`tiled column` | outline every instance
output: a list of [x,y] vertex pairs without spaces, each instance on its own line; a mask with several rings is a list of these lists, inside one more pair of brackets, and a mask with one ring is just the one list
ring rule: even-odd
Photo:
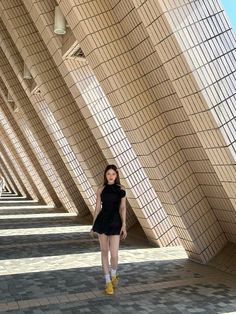
[[7,183],[7,186],[10,192],[16,194],[21,195],[21,192],[18,190],[17,185],[16,185],[12,176],[8,170],[7,164],[6,164],[0,150],[0,168],[1,172],[5,179]]
[[[134,1],[144,24],[169,76],[196,133],[218,177],[217,180],[212,181],[215,186],[210,196],[217,195],[210,200],[215,213],[229,241],[236,241],[236,211],[236,181],[235,162],[236,158],[235,137],[235,131],[236,127],[235,120],[236,109],[234,104],[235,100],[235,58],[234,53],[236,42],[235,35],[228,23],[220,3],[216,1],[181,2],[169,1]],[[216,196],[223,195],[224,189],[224,196],[220,198]],[[205,172],[203,179],[207,176]],[[218,180],[221,183],[215,184]]]
[[[35,191],[37,191],[36,195],[39,201],[42,201],[48,204],[52,204],[54,203],[49,193],[51,190],[48,179],[37,162],[35,165],[36,158],[35,160],[34,154],[31,149],[27,149],[27,145],[22,145],[23,150],[24,149],[26,157],[28,161],[28,169],[31,173],[32,183],[34,186]],[[7,88],[10,93],[15,99],[15,103],[18,108],[18,112],[14,113],[16,117],[20,117],[21,115],[19,111],[20,105],[23,101],[21,92],[18,86],[18,81],[14,80],[11,74],[11,80],[8,79],[9,73],[10,75],[9,68],[7,73],[2,73],[2,67],[0,71],[2,79],[6,81],[1,83],[1,87],[4,84],[2,83],[11,84],[14,82],[11,89],[9,84]],[[1,91],[2,97],[4,98],[5,104],[2,102],[2,108],[3,112],[7,110],[6,106],[7,100],[6,96],[4,95],[4,91]],[[29,134],[29,129],[26,122],[22,121],[22,126],[23,131]],[[61,204],[56,195],[54,191],[52,194],[56,205],[60,205]],[[0,49],[1,60],[0,63],[2,64],[5,59]],[[14,96],[14,90],[18,91],[17,97]],[[5,69],[10,67],[5,62]],[[13,122],[13,127],[15,127],[16,122]],[[9,116],[9,108],[8,110],[8,116]],[[31,138],[31,144],[33,144]],[[45,186],[46,183],[46,188]],[[6,78],[5,75],[6,74]]]
[[[126,177],[126,184],[129,188],[133,186],[133,189],[128,190],[128,198],[144,229],[150,240],[156,241],[161,245],[177,244],[176,235],[160,203],[155,194],[155,193],[126,137],[105,96],[93,72],[88,64],[84,64],[63,61],[59,54],[54,52],[56,47],[60,48],[60,39],[54,38],[51,28],[53,21],[53,16],[54,8],[53,4],[49,1],[46,9],[43,2],[38,2],[31,6],[25,1],[25,4],[28,9],[30,14],[49,49],[62,74],[64,74],[67,84],[72,92],[83,115],[88,122],[90,128],[108,160],[114,158],[120,169],[123,173],[123,177]],[[127,179],[128,167],[130,172]],[[64,71],[67,66],[67,73]],[[134,168],[128,166],[132,164]],[[51,25],[45,25],[45,22]],[[39,14],[40,18],[36,19]],[[123,148],[120,147],[122,142]],[[106,111],[106,114],[101,111]],[[148,197],[150,201],[147,202]]]
[[[180,238],[190,257],[198,261],[205,262],[215,254],[224,244],[226,240],[222,230],[188,161],[184,154],[167,118],[163,113],[165,109],[165,100],[171,102],[174,91],[166,84],[160,63],[160,73],[157,77],[158,83],[152,84],[152,77],[148,78],[144,74],[153,63],[145,62],[146,55],[142,42],[147,36],[145,30],[137,27],[142,23],[135,12],[135,8],[130,1],[111,1],[99,6],[98,1],[92,2],[86,1],[79,5],[75,5],[74,1],[58,1],[63,12],[75,36],[83,49],[88,61],[100,83],[130,141],[147,173],[166,211],[172,219]],[[153,62],[157,61],[153,50]],[[148,50],[151,42],[146,41]]]
[[[11,167],[11,161],[6,152],[2,144],[0,142],[0,157],[4,164],[6,168],[5,172],[10,175],[8,176],[12,178],[12,180],[13,192],[21,196],[26,196],[26,194],[24,192],[23,186],[20,185],[18,180],[16,176],[15,169]],[[19,185],[19,189],[18,187]]]
[[[28,141],[26,140],[29,135],[30,131],[25,120],[20,118],[19,107],[17,112],[11,112],[7,105],[7,99],[1,90],[0,92],[5,103],[1,107],[1,113],[3,117],[7,123],[6,123],[11,129],[14,134],[14,137],[16,137],[23,148],[25,152],[28,157],[30,166],[29,171],[31,168],[31,175],[35,183],[37,182],[37,187],[39,191],[41,196],[38,201],[43,201],[44,203],[53,205],[54,204],[60,208],[61,204],[57,196],[52,188],[48,179],[36,157],[37,153],[32,150],[33,143],[32,136]],[[22,128],[20,129],[18,125],[20,120],[22,123]],[[25,137],[23,134],[24,133],[20,130],[23,129],[25,133]]]
[[[14,11],[14,18],[10,20],[8,14],[11,14],[11,10],[6,3],[1,3],[2,15],[3,21],[22,55],[37,85],[41,92],[42,100],[47,111],[53,119],[55,128],[50,128],[50,125],[45,125],[49,131],[50,137],[52,138],[66,166],[70,172],[74,174],[77,186],[87,205],[93,210],[95,203],[94,182],[100,173],[100,183],[101,183],[103,171],[106,164],[105,159],[87,125],[80,113],[77,106],[72,97],[55,65],[32,22],[25,24],[21,16],[26,17],[30,22],[30,17],[28,17],[23,5],[18,0],[18,11]],[[20,27],[15,27],[13,23],[20,23],[24,29],[24,34],[21,32]],[[66,143],[66,149],[63,144],[63,136]],[[62,135],[59,140],[59,133]],[[34,33],[32,37],[32,29]],[[72,160],[68,160],[72,157]]]
[[[106,165],[105,158],[102,163],[98,158],[98,157],[102,150],[103,154],[109,163],[115,163],[116,161],[109,150],[109,146],[107,147],[103,137],[105,132],[100,132],[96,122],[94,126],[94,118],[95,112],[91,112],[88,117],[89,109],[86,102],[80,93],[79,87],[74,80],[75,77],[80,80],[81,75],[85,77],[79,69],[81,65],[77,63],[78,72],[74,75],[71,74],[72,70],[59,52],[62,48],[61,43],[61,38],[59,38],[52,32],[51,25],[53,24],[54,4],[50,0],[45,8],[45,1],[35,2],[33,6],[29,6],[29,2],[24,1],[25,6],[29,9],[29,13],[37,28],[42,38],[58,68],[61,74],[64,78],[67,85],[75,99],[77,108],[80,109],[83,118],[86,122],[92,135],[94,153],[90,151],[92,162],[90,160],[88,165],[84,160],[83,156],[79,157],[79,161],[81,162],[82,172],[88,175],[89,181],[96,185],[100,184],[103,177],[103,171]],[[131,227],[137,220],[128,202],[127,205],[127,226]],[[48,106],[45,110],[51,111],[50,115],[55,118],[52,112]],[[96,91],[94,90],[91,96],[93,98]],[[78,143],[80,143],[79,134],[75,137],[78,137]],[[87,144],[92,143],[90,138]],[[67,126],[63,121],[63,127]],[[90,71],[86,75],[90,76]],[[66,118],[67,113],[63,114]],[[104,102],[101,98],[100,102]],[[58,121],[60,125],[62,122]],[[66,146],[70,149],[69,145]],[[40,103],[40,97],[38,96]],[[55,131],[55,137],[57,136]],[[85,160],[87,161],[87,155]],[[45,115],[45,120],[47,120]],[[68,110],[69,106],[67,106]],[[123,178],[122,182],[124,182]]]
[[[56,205],[60,207],[63,203],[64,208],[70,211],[78,212],[81,215],[85,215],[88,211],[87,207],[82,199],[78,197],[78,190],[75,184],[67,170],[50,137],[45,129],[36,112],[35,107],[37,107],[37,100],[35,96],[28,91],[28,98],[23,88],[24,86],[27,90],[27,83],[22,78],[22,72],[19,65],[23,64],[19,57],[2,25],[1,24],[3,39],[2,37],[1,44],[2,48],[7,53],[8,59],[14,70],[14,72],[9,65],[5,56],[1,53],[1,62],[5,62],[5,69],[13,76],[19,74],[13,86],[13,92],[18,93],[15,97],[15,101],[18,108],[18,112],[14,114],[16,121],[24,135],[28,140],[33,148],[41,166],[41,175],[45,177],[44,183],[47,185],[47,188]],[[10,45],[10,48],[7,52],[5,48]],[[42,112],[42,107],[37,109]],[[19,82],[21,82],[21,87]]]
[[[32,153],[31,148],[23,143],[22,148],[24,149],[27,160],[29,174],[31,175],[32,185],[33,183],[35,191],[38,200],[49,204],[53,204],[52,199],[48,192],[47,188],[45,186],[48,182],[48,180],[44,173],[39,174],[40,169],[38,168],[39,164],[35,162],[36,160]],[[12,74],[7,63],[6,59],[2,53],[0,48],[0,64],[4,66],[5,71],[3,74],[2,67],[0,68],[1,78],[0,82],[1,88],[1,95],[4,100],[1,104],[2,112],[6,122],[6,116],[3,112],[8,110],[8,115],[10,113],[8,108],[6,104],[8,103],[7,96],[8,91],[12,97],[13,93],[12,88],[20,91],[17,86],[17,82],[13,78]],[[19,106],[20,101],[22,94],[18,93],[18,97],[15,103]],[[23,129],[27,131],[27,124],[24,123]],[[12,87],[11,89],[9,84],[6,89],[4,83],[11,84]],[[16,127],[13,121],[13,129]],[[56,196],[55,201],[58,200]],[[19,113],[14,113],[17,115]],[[50,192],[50,187],[49,190]]]
[[[10,56],[10,65],[57,148],[70,174],[92,211],[94,204],[94,187],[101,182],[102,172],[107,161],[117,163],[121,171],[122,179],[127,189],[129,202],[149,238],[164,246],[177,243],[176,236],[169,218],[176,228],[179,236],[190,257],[197,261],[206,262],[221,249],[227,240],[236,241],[235,181],[235,112],[234,59],[235,37],[225,19],[223,11],[218,2],[189,1],[134,0],[82,1],[16,1],[10,3],[2,1],[0,5],[1,15],[19,51],[32,73],[40,94],[34,95],[31,86],[22,80],[22,59],[18,53]],[[53,18],[54,6],[59,3],[68,24],[66,37],[58,37],[53,32]],[[12,91],[14,86],[14,97],[22,99],[22,91],[15,82],[10,68],[3,81]],[[82,63],[75,57],[70,59],[64,52],[82,46],[86,59]],[[2,48],[8,59],[14,43],[4,39],[10,35],[3,31],[0,35]],[[75,198],[77,190],[67,185]],[[5,62],[2,66],[2,73],[6,73]],[[134,217],[129,209],[129,218]],[[34,120],[28,115],[29,121]]]
[[30,182],[31,178],[28,179],[28,171],[26,168],[24,161],[25,159],[24,152],[20,150],[21,149],[16,150],[7,135],[1,122],[0,125],[0,129],[1,141],[0,145],[1,149],[1,152],[5,159],[9,161],[8,166],[8,170],[12,173],[14,174],[15,181],[17,185],[18,189],[21,193],[23,195],[31,199],[37,199],[36,195],[33,190],[33,187],[31,187]]
[[[81,215],[88,214],[92,204],[94,204],[94,193],[91,189],[91,186],[84,174],[80,162],[82,160],[78,160],[74,150],[68,141],[66,136],[68,133],[62,130],[48,104],[41,94],[34,94],[34,101],[35,107],[42,122],[50,137],[53,142],[62,161],[64,166],[61,170],[68,173],[72,180],[68,180],[67,185],[67,189],[71,198],[77,202],[77,208]],[[81,190],[88,195],[90,195],[90,199],[91,203],[86,202],[82,197]],[[78,142],[72,136],[71,141],[75,146]],[[67,114],[71,115],[69,108],[62,109],[66,111],[68,109]],[[63,126],[67,126],[67,124],[62,122]],[[69,121],[68,125],[70,125]]]

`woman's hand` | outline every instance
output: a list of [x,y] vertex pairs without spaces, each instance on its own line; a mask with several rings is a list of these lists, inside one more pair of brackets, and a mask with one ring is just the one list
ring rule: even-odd
[[127,236],[126,226],[122,226],[120,233],[121,239],[124,240]]
[[90,231],[90,235],[93,239],[94,237],[94,232],[92,228],[91,229]]

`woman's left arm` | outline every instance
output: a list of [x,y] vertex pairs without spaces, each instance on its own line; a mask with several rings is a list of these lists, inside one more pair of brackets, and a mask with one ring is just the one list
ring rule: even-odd
[[[123,186],[121,187],[121,191],[124,195],[121,199],[120,207],[119,209],[122,222],[122,226],[120,234],[122,239],[125,239],[127,237],[126,224],[126,201],[125,190]],[[125,192],[122,192],[123,191]]]

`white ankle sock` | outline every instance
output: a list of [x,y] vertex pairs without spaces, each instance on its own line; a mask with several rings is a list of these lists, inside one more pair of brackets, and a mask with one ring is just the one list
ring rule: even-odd
[[104,275],[106,283],[110,282],[111,281],[110,274],[106,274]]
[[111,277],[112,277],[116,276],[116,272],[118,271],[111,268]]

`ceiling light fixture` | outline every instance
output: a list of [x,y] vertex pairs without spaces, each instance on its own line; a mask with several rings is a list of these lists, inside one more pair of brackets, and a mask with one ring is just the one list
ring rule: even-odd
[[23,78],[27,80],[33,79],[32,78],[32,76],[30,72],[25,63],[24,62],[24,67]]
[[9,92],[8,90],[7,101],[10,102],[14,102],[13,98],[12,97]]
[[55,7],[54,18],[54,33],[58,34],[59,35],[64,35],[66,32],[66,21],[64,16],[61,11],[59,6],[57,6]]

